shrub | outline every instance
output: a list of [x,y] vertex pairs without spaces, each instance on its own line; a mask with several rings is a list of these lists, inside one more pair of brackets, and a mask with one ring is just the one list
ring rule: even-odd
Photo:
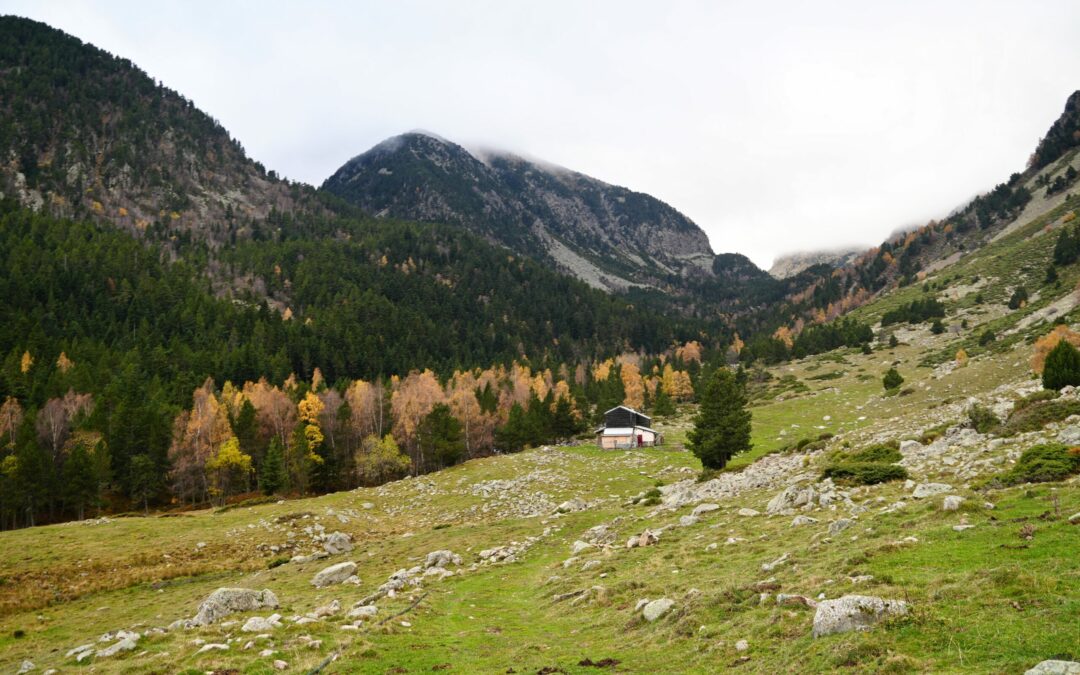
[[979,338],[979,345],[984,347],[992,343],[996,340],[996,336],[992,330],[988,329],[982,333]]
[[289,562],[290,559],[287,557],[278,557],[271,560],[267,563],[267,569],[273,569],[283,565]]
[[969,420],[973,428],[980,433],[987,433],[1000,426],[1001,422],[995,414],[988,408],[978,403],[974,403],[968,408],[967,415]]
[[889,338],[888,344],[890,348],[894,348],[899,345],[899,341],[895,334],[891,334]]
[[830,478],[839,483],[850,485],[870,485],[899,480],[903,480],[909,477],[905,468],[895,464],[880,462],[855,462],[840,462],[827,466],[822,473],[822,478]]
[[1050,423],[1063,420],[1072,415],[1080,413],[1080,401],[1049,400],[1031,403],[1020,409],[1014,409],[1001,429],[1001,434],[1007,436],[1034,431],[1038,431]]
[[939,335],[945,332],[946,328],[945,324],[939,319],[935,319],[931,326],[931,332],[936,335]]
[[1060,444],[1043,444],[1034,446],[1025,451],[1014,466],[1000,477],[1002,483],[1006,485],[1055,481],[1063,480],[1073,474],[1080,472],[1080,448],[1069,448]]
[[1026,290],[1023,286],[1019,286],[1015,290],[1008,303],[1008,308],[1012,310],[1021,308],[1027,304],[1028,298],[1028,294]]
[[1080,352],[1067,340],[1062,339],[1047,355],[1042,375],[1042,382],[1045,389],[1052,390],[1059,390],[1063,387],[1070,385],[1075,386],[1080,384]]
[[1059,391],[1055,390],[1050,390],[1044,389],[1017,400],[1014,404],[1013,413],[1018,412],[1028,407],[1033,404],[1045,401],[1057,399],[1060,395]]
[[854,462],[864,463],[869,462],[878,462],[893,463],[898,462],[903,458],[898,448],[899,444],[894,442],[872,445],[850,454],[849,459]]
[[883,377],[883,385],[885,390],[888,391],[898,389],[903,384],[904,379],[895,368],[890,368]]

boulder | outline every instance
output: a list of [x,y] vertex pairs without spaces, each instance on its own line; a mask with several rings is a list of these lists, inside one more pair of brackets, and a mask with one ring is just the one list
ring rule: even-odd
[[280,621],[281,616],[275,613],[267,617],[260,617],[256,616],[248,619],[241,628],[241,632],[267,633],[282,625]]
[[319,588],[342,583],[355,574],[357,567],[354,562],[343,562],[328,567],[320,571],[313,576],[311,583],[315,587]]
[[659,539],[658,535],[649,529],[646,529],[639,535],[631,537],[627,543],[627,548],[645,547],[658,543]]
[[593,545],[585,541],[577,540],[572,544],[571,548],[571,552],[572,556],[576,556],[588,549],[593,547]]
[[335,599],[327,605],[317,607],[306,615],[308,617],[316,620],[335,615],[341,611],[341,605],[339,600]]
[[875,624],[886,618],[906,615],[909,610],[907,602],[897,600],[888,600],[873,596],[847,595],[838,599],[822,601],[818,604],[813,623],[813,637],[818,637],[857,630],[867,630]]
[[96,651],[95,656],[99,658],[105,658],[114,656],[121,652],[134,650],[137,646],[138,636],[132,637],[131,635],[127,635],[118,640],[111,645],[105,648]]
[[760,515],[760,512],[754,509],[743,507],[745,508],[741,508],[737,511],[737,515],[745,517],[751,517]]
[[952,486],[944,483],[924,483],[915,485],[912,497],[916,499],[921,499],[946,493],[952,491]]
[[771,562],[762,564],[761,569],[766,572],[770,572],[781,565],[785,564],[789,559],[789,553],[785,553],[775,560]]
[[28,660],[24,660],[21,664],[19,670],[17,671],[17,675],[23,675],[30,672],[36,668],[35,664]]
[[265,608],[276,609],[279,605],[278,600],[272,591],[265,589],[261,591],[239,588],[218,588],[199,606],[196,616],[192,619],[191,624],[198,626],[210,625],[223,617],[236,612],[246,612],[255,611]]
[[743,639],[735,642],[735,647],[736,651],[741,652],[749,650],[749,644],[747,640]]
[[918,452],[924,448],[923,444],[915,440],[905,440],[900,442],[899,451],[902,455],[906,456],[910,454]]
[[220,643],[207,643],[200,648],[195,654],[201,654],[212,651],[227,651],[231,648],[228,644]]
[[1073,661],[1053,660],[1046,660],[1025,671],[1025,675],[1080,675],[1080,662]]
[[944,498],[942,506],[942,511],[957,511],[964,500],[963,497],[956,495],[949,495]]
[[817,601],[802,595],[792,594],[778,593],[776,597],[776,605],[800,605],[813,608],[817,606]]
[[336,555],[342,553],[348,552],[353,550],[353,546],[350,536],[344,533],[337,531],[326,536],[323,542],[323,547],[326,552],[331,555]]
[[556,511],[558,513],[569,513],[582,511],[588,508],[587,502],[579,497],[578,497],[565,501],[557,506]]
[[1064,428],[1057,434],[1057,442],[1070,446],[1080,445],[1080,426],[1075,425]]
[[803,515],[798,515],[792,520],[791,527],[795,527],[817,523],[818,519]]
[[462,559],[460,555],[455,554],[449,550],[438,550],[429,553],[426,557],[424,565],[425,569],[436,568],[445,568],[448,564],[461,565]]
[[1079,512],[1069,517],[1068,522],[1075,525],[1080,523],[1080,512]]
[[692,512],[692,516],[700,516],[704,514],[716,511],[720,509],[720,505],[713,503],[702,503],[695,507]]
[[813,504],[816,494],[814,488],[809,486],[804,488],[796,485],[791,485],[771,499],[766,508],[766,512],[770,515],[784,513],[788,510]]
[[373,605],[360,605],[352,608],[347,615],[348,618],[353,619],[372,619],[378,612],[378,608]]
[[829,535],[834,536],[853,525],[855,521],[845,518],[841,518],[830,523],[829,530]]
[[693,515],[685,515],[680,517],[679,521],[679,525],[683,527],[687,527],[692,526],[698,523],[699,521],[698,517]]
[[642,616],[647,622],[652,622],[658,619],[668,612],[675,604],[673,600],[666,598],[654,600],[645,604],[642,610]]

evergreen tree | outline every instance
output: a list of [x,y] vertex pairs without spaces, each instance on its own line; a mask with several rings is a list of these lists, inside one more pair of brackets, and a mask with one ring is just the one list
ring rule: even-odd
[[691,451],[699,458],[706,469],[722,469],[734,455],[750,449],[751,413],[746,407],[747,402],[744,387],[739,384],[734,374],[724,368],[718,368],[706,384],[705,390],[700,397],[700,408],[694,420],[694,427],[687,436]]
[[435,405],[427,416],[422,421],[418,430],[418,436],[426,451],[424,455],[435,460],[439,466],[445,467],[458,463],[465,456],[465,446],[462,425],[453,415],[449,406],[443,403]]
[[883,377],[883,386],[886,391],[891,391],[899,388],[903,384],[904,379],[895,368],[890,368]]
[[52,480],[52,465],[47,453],[39,444],[34,426],[34,414],[27,414],[17,434],[15,457],[16,462],[15,483],[16,492],[21,498],[24,511],[24,522],[30,526],[35,524],[37,515],[49,499]]
[[1062,339],[1047,355],[1042,376],[1044,389],[1057,390],[1070,385],[1075,386],[1080,385],[1080,352],[1068,340]]
[[670,397],[663,391],[662,387],[658,387],[652,410],[653,415],[658,417],[669,416],[674,414],[676,410],[673,402]]
[[1057,283],[1059,277],[1056,268],[1053,264],[1047,266],[1044,283],[1049,285]]
[[551,422],[552,437],[557,440],[562,440],[571,438],[581,431],[581,424],[578,419],[574,414],[573,405],[569,397],[563,396],[556,402]]
[[231,420],[233,432],[239,443],[239,447],[241,452],[253,458],[262,458],[258,446],[258,433],[257,412],[253,404],[245,397],[236,415],[235,420]]
[[503,426],[496,430],[495,439],[498,449],[509,452],[517,452],[523,449],[527,442],[527,425],[525,409],[518,403],[514,403],[509,412],[507,421]]
[[280,439],[276,435],[271,441],[262,465],[259,475],[259,482],[261,490],[267,495],[273,495],[285,488],[287,479],[284,454]]
[[128,481],[130,498],[136,502],[141,502],[144,508],[144,512],[148,513],[148,503],[158,495],[162,485],[161,474],[153,459],[148,454],[138,454],[131,458],[129,471],[130,475]]
[[63,468],[64,496],[66,504],[75,514],[77,519],[82,520],[85,516],[86,507],[96,505],[98,490],[98,482],[93,461],[83,444],[76,443],[69,454]]

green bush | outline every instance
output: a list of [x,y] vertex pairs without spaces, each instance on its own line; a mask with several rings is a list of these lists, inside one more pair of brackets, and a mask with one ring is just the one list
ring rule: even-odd
[[1069,385],[1075,386],[1080,384],[1080,352],[1070,343],[1062,338],[1047,356],[1042,376],[1042,382],[1045,389],[1050,390],[1058,390]]
[[822,478],[830,478],[839,483],[847,485],[870,485],[899,480],[903,480],[909,477],[907,470],[896,464],[880,462],[864,462],[846,461],[829,465],[823,471]]
[[850,454],[848,457],[852,462],[863,463],[876,462],[893,463],[898,462],[903,458],[898,448],[899,444],[896,442],[889,442],[880,444],[872,445]]
[[1022,410],[1033,404],[1045,401],[1057,399],[1060,395],[1059,391],[1055,390],[1048,390],[1044,389],[1017,400],[1014,404],[1013,413],[1017,412]]
[[895,368],[890,368],[883,377],[883,385],[885,390],[888,391],[898,389],[903,384],[904,379]]
[[1015,485],[1025,483],[1060,481],[1080,471],[1080,449],[1070,448],[1060,444],[1045,444],[1034,446],[1023,452],[1020,458],[1012,468],[999,477],[1003,485]]
[[283,565],[289,562],[290,558],[286,557],[278,557],[271,560],[267,563],[267,569],[273,569]]
[[1008,436],[1039,430],[1051,423],[1063,420],[1072,415],[1080,413],[1080,401],[1047,400],[1031,403],[1020,409],[1014,409],[1001,429],[1001,435]]
[[999,427],[1001,423],[997,417],[989,408],[977,403],[973,403],[969,408],[967,412],[968,418],[971,423],[973,428],[980,433],[987,433]]

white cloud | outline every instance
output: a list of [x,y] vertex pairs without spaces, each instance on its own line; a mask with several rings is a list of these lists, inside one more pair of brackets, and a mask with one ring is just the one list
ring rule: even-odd
[[257,160],[285,175],[318,184],[344,161],[390,135],[421,127],[468,145],[501,147],[540,158],[660,197],[704,227],[717,251],[745,252],[763,267],[784,251],[878,242],[896,227],[933,218],[1022,168],[1029,153],[1080,81],[1080,43],[1074,39],[1080,8],[1075,2],[907,2],[672,3],[570,2],[223,3],[202,1],[179,4],[58,0],[51,2],[0,1],[0,11],[35,17],[130,59],[223,122]]

